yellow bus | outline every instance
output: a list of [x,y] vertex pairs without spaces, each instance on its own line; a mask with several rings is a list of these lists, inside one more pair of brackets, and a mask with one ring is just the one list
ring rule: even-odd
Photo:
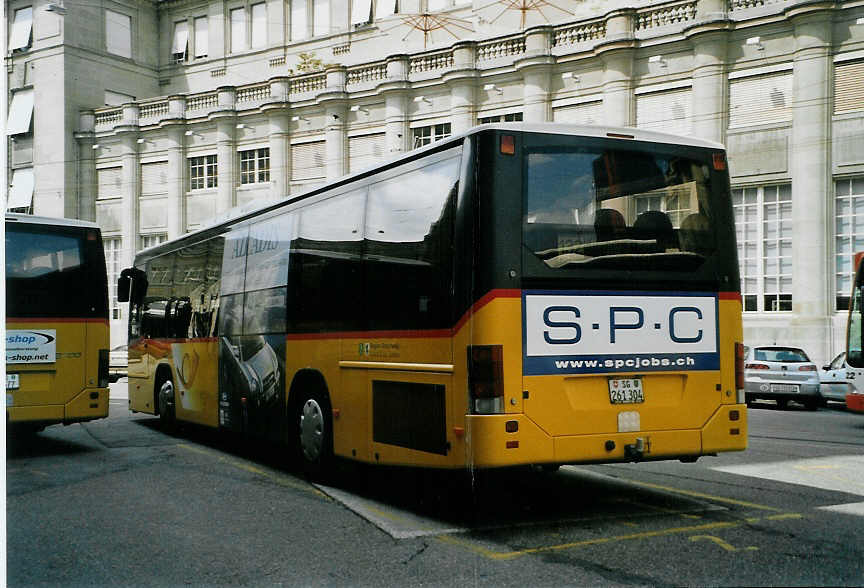
[[283,441],[313,474],[325,468],[334,456],[370,463],[449,468],[537,465],[552,469],[561,464],[672,459],[686,460],[747,447],[746,410],[743,397],[741,303],[732,208],[724,149],[715,143],[637,130],[519,123],[484,125],[310,191],[144,251],[120,277],[119,291],[130,298],[129,347],[129,406],[132,411]]
[[108,377],[109,339],[106,266],[100,230],[96,223],[7,213],[5,221],[6,353],[6,401],[7,427],[32,432],[57,423],[69,424],[107,417],[109,400]]

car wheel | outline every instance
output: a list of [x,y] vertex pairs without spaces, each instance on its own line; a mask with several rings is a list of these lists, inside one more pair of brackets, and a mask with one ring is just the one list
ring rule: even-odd
[[780,399],[776,400],[776,402],[779,410],[784,410],[787,408],[788,404],[788,400],[786,399]]
[[296,405],[295,421],[297,434],[296,446],[298,457],[302,468],[311,478],[318,479],[325,475],[332,462],[332,411],[329,400],[326,395],[316,390],[302,392]]
[[807,411],[816,411],[821,403],[819,399],[808,399],[804,401],[804,405]]
[[171,431],[176,427],[175,398],[175,388],[171,378],[167,377],[159,386],[158,397],[158,406],[160,422],[164,430]]

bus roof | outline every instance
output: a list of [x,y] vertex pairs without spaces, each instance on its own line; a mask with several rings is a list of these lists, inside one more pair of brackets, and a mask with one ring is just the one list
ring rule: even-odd
[[697,138],[628,127],[619,127],[549,123],[503,122],[505,123],[490,123],[474,126],[466,131],[440,140],[419,148],[408,151],[370,166],[342,176],[335,180],[292,195],[282,200],[266,202],[252,209],[234,210],[234,216],[227,217],[218,217],[208,224],[196,230],[169,241],[164,242],[138,252],[136,258],[144,251],[148,254],[142,257],[148,258],[163,251],[168,252],[177,248],[179,242],[190,240],[194,242],[201,238],[202,233],[218,233],[220,228],[224,230],[247,219],[309,197],[337,186],[347,184],[377,169],[420,157],[427,152],[444,150],[468,136],[493,130],[568,135],[627,141],[631,140],[721,150],[725,147],[720,143]]
[[5,216],[6,223],[11,222],[28,224],[49,225],[69,227],[90,228],[98,229],[100,227],[94,222],[73,219],[50,217],[37,216],[19,213],[6,213]]

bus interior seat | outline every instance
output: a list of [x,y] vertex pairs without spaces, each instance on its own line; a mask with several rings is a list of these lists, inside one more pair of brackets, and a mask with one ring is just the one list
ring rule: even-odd
[[706,256],[711,254],[714,249],[711,240],[710,226],[707,217],[700,213],[694,213],[686,217],[682,222],[679,229],[679,240],[682,250],[691,252]]
[[594,223],[595,234],[598,241],[608,241],[617,239],[623,237],[626,229],[626,224],[623,214],[617,210],[613,209],[601,209],[596,212]]
[[637,238],[645,239],[650,238],[654,238],[662,251],[676,246],[673,226],[668,216],[663,212],[654,210],[650,210],[642,213],[638,216],[633,226]]

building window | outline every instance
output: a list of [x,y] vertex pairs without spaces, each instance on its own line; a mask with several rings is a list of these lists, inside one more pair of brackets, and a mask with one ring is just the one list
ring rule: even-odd
[[864,251],[864,176],[835,180],[835,298],[837,310],[848,310],[854,272],[853,257],[856,252]]
[[761,311],[768,312],[792,310],[792,216],[791,187],[788,183],[780,185],[737,189],[732,190],[741,277],[742,297],[745,311]]
[[523,121],[523,112],[517,112],[508,114],[484,117],[479,118],[479,124],[487,124],[503,122],[519,122]]
[[451,135],[451,123],[443,123],[427,126],[419,127],[412,129],[413,139],[413,144],[414,148],[421,147],[448,137]]
[[106,50],[110,53],[131,59],[131,35],[132,29],[130,16],[105,9]]
[[117,281],[120,275],[122,251],[122,237],[103,237],[103,244],[105,256],[108,284],[110,306],[112,310],[112,317],[116,319],[120,318],[119,307],[117,296]]
[[231,40],[231,52],[235,53],[249,49],[247,38],[247,17],[245,8],[238,8],[230,10]]
[[194,30],[195,58],[203,58],[208,56],[209,37],[208,26],[208,18],[206,17],[196,17],[194,20]]
[[314,36],[321,36],[329,34],[331,32],[330,25],[330,0],[313,0],[313,32]]
[[308,38],[307,1],[308,0],[291,0],[291,40],[296,41]]
[[182,63],[187,59],[188,53],[188,39],[189,35],[188,24],[186,21],[175,22],[174,29],[174,33],[172,45],[172,63]]
[[141,250],[149,248],[165,242],[168,238],[166,233],[153,233],[151,234],[144,234],[140,235],[140,248]]
[[28,7],[15,10],[13,23],[9,38],[8,51],[14,51],[18,50],[25,51],[31,46],[32,34],[32,7]]
[[251,11],[252,16],[251,31],[251,44],[252,48],[261,48],[267,46],[267,12],[265,3],[252,4]]
[[240,152],[240,184],[266,183],[270,181],[270,173],[269,148],[260,148]]
[[217,155],[209,155],[189,158],[189,166],[190,190],[194,190],[217,187]]

